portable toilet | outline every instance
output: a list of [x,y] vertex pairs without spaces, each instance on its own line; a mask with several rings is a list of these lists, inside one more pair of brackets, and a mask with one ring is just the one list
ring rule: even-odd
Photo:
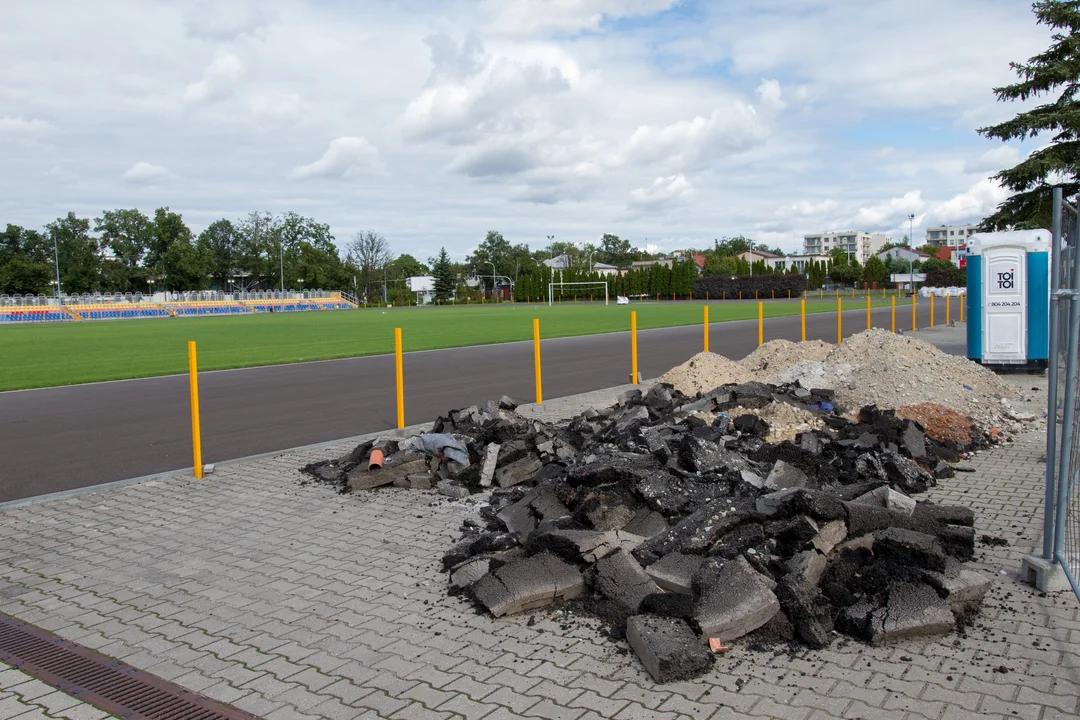
[[1027,230],[975,234],[968,238],[968,253],[966,257],[967,297],[967,357],[984,365],[1033,369],[1046,367],[1048,357],[1049,289],[1051,233],[1045,230]]

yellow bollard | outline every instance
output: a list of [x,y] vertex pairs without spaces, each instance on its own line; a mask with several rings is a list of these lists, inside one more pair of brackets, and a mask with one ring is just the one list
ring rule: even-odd
[[854,299],[856,296],[856,291],[854,287],[852,289],[852,298]]
[[704,308],[704,348],[703,346],[704,352],[709,353],[709,309],[707,305]]
[[929,300],[930,298],[930,316],[929,327],[932,328],[934,327],[934,316],[935,302],[935,298],[933,294],[931,294]]
[[946,295],[946,325],[949,325],[951,322],[951,296]]
[[540,334],[539,319],[534,317],[533,324],[534,354],[535,374],[536,405],[542,404],[542,386],[541,363]]
[[866,309],[867,329],[868,330],[872,329],[871,312],[871,296],[867,293],[867,305]]
[[758,292],[759,292],[756,288],[755,291],[755,300],[759,299],[758,298]]
[[203,479],[203,469],[201,449],[201,432],[198,393],[196,341],[188,341],[189,381],[193,452],[193,462],[194,478]]
[[788,293],[788,298],[790,301],[791,297],[791,291],[789,288]]
[[740,288],[739,293],[739,300],[742,300],[742,291]]
[[773,289],[772,292],[772,299],[775,300],[775,289]]
[[894,295],[891,299],[891,332],[895,334],[896,332],[896,299]]
[[800,301],[801,330],[801,339],[804,343],[806,340],[806,303],[805,298]]
[[966,301],[966,293],[958,297],[959,303],[959,321],[964,323],[964,313]]
[[397,423],[399,428],[405,428],[403,385],[402,335],[402,328],[395,328],[395,361],[396,383]]
[[636,311],[631,311],[631,318],[631,383],[637,386],[638,382],[637,342],[636,331],[637,327],[636,318]]
[[842,298],[837,297],[837,345],[842,344]]
[[710,292],[706,291],[706,301],[710,300],[709,299],[709,293]]
[[761,346],[763,343],[763,303],[759,301],[758,306],[758,346]]

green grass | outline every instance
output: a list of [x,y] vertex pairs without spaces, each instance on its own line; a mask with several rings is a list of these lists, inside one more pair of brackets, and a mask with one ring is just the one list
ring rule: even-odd
[[[187,371],[186,341],[197,340],[200,371],[382,354],[393,352],[393,329],[401,326],[405,351],[424,350],[525,340],[532,338],[532,318],[540,317],[542,337],[546,338],[629,331],[630,310],[636,310],[639,330],[701,323],[702,303],[679,302],[623,306],[567,302],[557,306],[500,304],[492,306],[405,308],[249,315],[238,317],[181,318],[0,326],[0,391],[182,373]],[[710,303],[710,322],[756,318],[757,308],[754,302]],[[766,318],[799,314],[799,301],[778,300],[764,303]],[[835,299],[807,300],[807,313],[836,311]],[[845,302],[846,308],[864,307],[865,299]],[[877,297],[875,305],[889,302]]]

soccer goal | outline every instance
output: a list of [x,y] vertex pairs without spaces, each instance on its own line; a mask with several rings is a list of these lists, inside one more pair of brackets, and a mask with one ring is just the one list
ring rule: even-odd
[[590,282],[555,282],[549,283],[549,307],[555,303],[556,293],[561,294],[563,290],[569,287],[584,289],[588,289],[593,288],[598,289],[602,287],[604,291],[604,301],[605,305],[609,305],[608,285],[608,281],[594,281]]

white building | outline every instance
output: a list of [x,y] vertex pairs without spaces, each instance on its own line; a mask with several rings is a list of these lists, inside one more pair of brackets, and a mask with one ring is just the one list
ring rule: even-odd
[[903,261],[912,263],[925,261],[933,256],[906,246],[895,246],[884,251],[878,252],[875,256],[884,261],[888,258],[895,258]]
[[776,267],[778,261],[783,261],[785,257],[769,252],[755,249],[739,253],[737,257],[742,261],[749,263],[755,263],[763,261],[768,268],[772,269]]
[[969,237],[977,232],[977,226],[943,226],[927,228],[926,233],[926,244],[931,244],[939,246],[957,247],[961,245],[965,245]]
[[592,271],[595,273],[606,276],[612,276],[616,275],[620,272],[616,266],[597,262],[592,264]]
[[815,262],[828,268],[832,258],[828,255],[791,255],[777,259],[772,267],[786,272],[792,267],[796,268],[800,271],[804,271],[810,263]]
[[840,249],[863,265],[891,239],[883,234],[875,234],[853,231],[847,231],[804,235],[804,255],[828,255],[832,250]]

